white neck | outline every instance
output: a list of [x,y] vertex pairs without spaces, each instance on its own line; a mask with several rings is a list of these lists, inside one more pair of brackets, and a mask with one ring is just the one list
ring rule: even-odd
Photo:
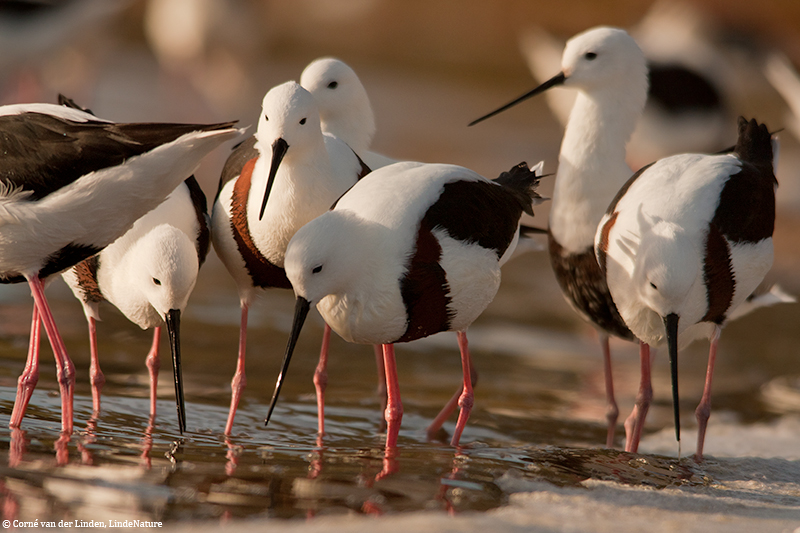
[[640,106],[636,98],[622,91],[610,90],[595,91],[590,95],[582,91],[578,94],[566,128],[559,157],[559,164],[552,201],[549,224],[554,238],[567,250],[574,253],[581,252],[592,246],[597,226],[611,201],[632,173],[625,160],[627,143],[633,131],[644,104],[642,97]]

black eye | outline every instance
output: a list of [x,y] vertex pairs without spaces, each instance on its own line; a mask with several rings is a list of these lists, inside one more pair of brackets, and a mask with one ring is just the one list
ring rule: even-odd
[[331,81],[328,85],[327,87],[330,89],[334,89],[338,87],[338,82],[336,81]]
[[597,56],[597,54],[593,52],[587,52],[584,56],[586,60],[590,61],[594,60]]
[[653,289],[658,290],[658,287],[652,282],[650,282],[650,285]]
[[159,286],[161,285],[161,281],[159,279],[155,278],[152,279],[152,280],[154,284]]
[[301,125],[304,125],[306,122],[306,118],[304,118],[299,121],[300,126]]
[[268,121],[269,121],[269,119],[267,115],[264,115],[265,120]]
[[316,274],[317,273],[321,272],[323,267],[322,265],[318,265],[312,269],[312,273]]

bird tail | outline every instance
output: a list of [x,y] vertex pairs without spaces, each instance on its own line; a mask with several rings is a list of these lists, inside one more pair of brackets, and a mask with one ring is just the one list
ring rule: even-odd
[[771,169],[773,161],[773,148],[771,140],[771,135],[767,128],[764,124],[759,124],[755,119],[747,120],[743,117],[738,117],[738,139],[734,151],[736,155],[743,160],[758,166],[768,165]]
[[518,200],[523,211],[533,216],[533,207],[548,199],[540,196],[536,191],[542,176],[543,161],[535,165],[532,169],[528,167],[527,162],[522,162],[506,172],[502,172],[494,181],[503,186],[513,194]]

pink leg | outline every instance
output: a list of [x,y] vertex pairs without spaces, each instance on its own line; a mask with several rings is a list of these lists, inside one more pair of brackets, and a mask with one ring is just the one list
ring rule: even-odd
[[651,380],[651,370],[650,349],[648,344],[640,342],[641,381],[634,408],[631,414],[625,422],[626,436],[626,446],[625,451],[634,453],[638,451],[638,447],[644,424],[645,419],[653,396]]
[[[11,468],[16,468],[22,461],[27,452],[27,448],[30,441],[27,437],[27,433],[18,427],[12,427],[10,430],[10,436],[9,451],[8,466]],[[8,516],[4,516],[5,519]]]
[[[382,470],[375,476],[375,481],[379,481],[399,471],[399,465],[397,459],[398,451],[396,447],[391,447],[387,446],[385,449]],[[365,502],[365,512],[369,512],[372,514],[381,514],[381,508],[369,502]]]
[[600,339],[603,355],[604,367],[605,387],[607,406],[606,410],[607,428],[607,435],[606,448],[612,448],[614,444],[615,431],[619,410],[615,399],[609,341],[609,335],[605,333],[600,333]]
[[90,346],[90,380],[92,387],[93,411],[94,416],[98,415],[100,411],[100,402],[101,392],[105,382],[105,378],[100,368],[97,347],[96,322],[94,318],[88,317],[88,323]]
[[152,467],[152,460],[150,456],[151,450],[152,452],[153,440],[152,433],[155,421],[155,417],[149,416],[148,425],[145,431],[142,441],[142,452],[140,456],[142,460],[142,466],[148,470]]
[[62,433],[71,435],[73,427],[73,397],[75,382],[75,371],[74,366],[68,355],[62,339],[58,331],[53,317],[45,297],[41,279],[35,275],[28,280],[35,303],[38,309],[54,353],[57,367],[57,375],[62,401]]
[[396,448],[398,435],[403,413],[403,408],[400,396],[394,349],[393,344],[383,344],[384,365],[386,373],[387,395],[387,407],[385,411],[385,416],[387,424],[387,430],[386,449]]
[[[387,404],[386,374],[385,369],[382,350],[382,346],[378,344],[373,345],[375,355],[376,365],[378,376],[378,384],[376,392],[380,399],[381,405],[381,413],[385,412]],[[386,424],[385,419],[381,418],[379,432],[384,432],[386,429]]]
[[461,355],[463,371],[463,390],[458,401],[460,411],[456,426],[451,441],[451,446],[458,446],[461,435],[469,417],[474,403],[474,399],[472,385],[471,358],[469,352],[467,339],[465,331],[459,331],[457,335]]
[[56,464],[59,466],[63,466],[68,463],[69,457],[68,445],[71,439],[72,434],[67,432],[62,431],[59,437],[54,444],[54,449],[56,453]]
[[29,349],[25,367],[18,379],[18,385],[15,403],[9,423],[9,428],[17,428],[20,426],[35,387],[38,382],[39,372],[38,373],[39,361],[40,331],[40,317],[37,306],[34,304],[33,308],[31,328],[29,343]]
[[702,399],[695,412],[698,423],[698,438],[695,459],[699,462],[703,460],[703,454],[704,442],[707,425],[711,410],[711,392],[712,380],[716,357],[718,344],[721,333],[721,328],[717,325],[710,340],[710,345],[707,372]]
[[161,327],[157,325],[154,329],[153,339],[151,348],[146,359],[146,365],[149,371],[150,381],[150,417],[155,420],[156,414],[157,392],[158,376],[160,368],[160,359],[159,346]]
[[[458,405],[464,389],[463,385],[460,385],[458,389],[427,428],[426,435],[428,440],[435,440],[438,433],[441,429],[444,423],[449,417]],[[469,366],[471,387],[475,387],[478,379],[478,374],[471,360],[471,356],[467,350],[467,356],[469,359]],[[462,343],[459,337],[459,345]]]
[[243,303],[241,307],[241,316],[239,346],[237,365],[231,384],[232,393],[229,414],[224,434],[230,436],[234,420],[242,392],[246,386],[245,364],[246,342],[246,338],[249,306]]
[[329,345],[330,341],[331,329],[326,323],[324,328],[322,344],[320,352],[319,361],[314,373],[313,380],[315,386],[318,411],[318,435],[324,435],[324,415],[325,393],[328,381],[327,366]]

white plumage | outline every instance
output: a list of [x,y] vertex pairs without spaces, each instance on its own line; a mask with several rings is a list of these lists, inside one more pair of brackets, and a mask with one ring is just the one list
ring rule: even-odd
[[318,104],[322,131],[334,135],[349,145],[366,163],[373,170],[394,162],[394,160],[369,150],[376,131],[376,124],[371,104],[366,91],[354,70],[342,61],[334,58],[320,58],[311,62],[303,71],[299,83],[313,95]]
[[[0,280],[6,283],[27,280],[35,300],[31,334],[38,339],[39,320],[43,322],[55,354],[62,401],[62,431],[72,432],[72,400],[74,385],[74,367],[66,352],[43,292],[43,284],[47,279],[98,252],[128,230],[136,220],[155,207],[187,176],[193,173],[203,156],[222,143],[241,133],[230,125],[118,124],[100,119],[82,111],[54,105],[36,104],[0,107],[0,130],[4,131],[0,149],[4,154],[0,171],[3,195],[0,199]],[[32,343],[26,366],[18,381],[17,396],[9,425],[19,427],[38,378],[38,343]]]
[[[61,275],[81,302],[89,324],[92,367],[90,371],[93,387],[94,410],[98,412],[100,405],[100,390],[105,380],[100,370],[96,344],[96,330],[94,322],[100,319],[99,309],[100,297],[114,305],[130,320],[144,330],[154,328],[152,349],[147,357],[147,365],[150,372],[151,397],[150,417],[156,416],[156,396],[159,361],[159,343],[161,328],[166,323],[173,355],[180,431],[185,429],[184,401],[182,395],[182,377],[178,372],[180,365],[180,317],[194,288],[199,270],[208,250],[208,225],[205,219],[205,205],[195,207],[189,183],[183,182],[156,208],[135,222],[131,229],[97,255],[94,266],[78,265]],[[193,182],[195,195],[202,194],[198,185]]]
[[244,387],[244,359],[246,347],[246,329],[248,309],[258,291],[269,287],[291,288],[283,270],[286,246],[298,229],[325,211],[367,171],[351,148],[341,140],[321,131],[319,110],[313,96],[296,82],[287,82],[272,89],[265,95],[253,147],[242,146],[232,154],[224,172],[235,174],[237,178],[224,181],[231,176],[222,175],[222,187],[214,206],[212,218],[214,248],[237,283],[242,311],[239,351],[239,363],[234,378],[232,403],[225,434],[231,431],[239,396]]
[[531,171],[523,164],[492,182],[465,168],[451,165],[404,162],[383,167],[364,178],[337,202],[336,207],[299,229],[286,251],[286,271],[297,296],[295,319],[283,368],[267,418],[271,416],[295,344],[310,306],[315,304],[328,325],[347,341],[383,345],[388,395],[387,420],[387,448],[395,447],[402,412],[394,358],[394,342],[407,342],[446,330],[458,331],[464,377],[463,388],[458,401],[461,411],[451,443],[457,446],[473,403],[471,367],[465,331],[492,300],[500,284],[500,265],[511,255],[518,239],[519,220],[523,211],[533,214],[531,205],[540,199],[534,192],[541,163]]

